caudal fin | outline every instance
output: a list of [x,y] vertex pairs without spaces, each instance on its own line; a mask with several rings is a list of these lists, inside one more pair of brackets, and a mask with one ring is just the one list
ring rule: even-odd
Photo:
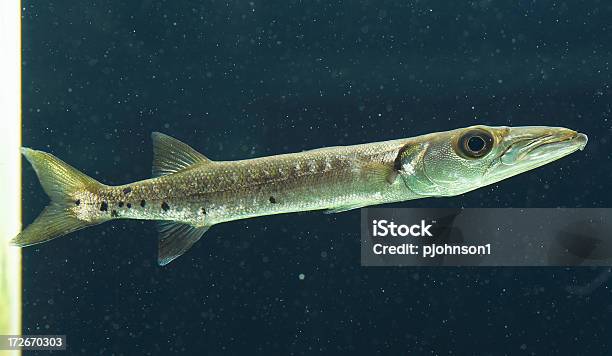
[[74,208],[76,192],[94,191],[101,187],[100,183],[77,170],[51,154],[22,147],[22,153],[33,167],[45,192],[51,198],[51,202],[36,219],[10,242],[17,246],[27,246],[44,242],[94,224],[77,218]]

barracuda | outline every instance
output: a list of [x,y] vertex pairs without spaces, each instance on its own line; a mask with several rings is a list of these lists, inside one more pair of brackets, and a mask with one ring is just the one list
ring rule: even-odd
[[267,215],[304,211],[319,210],[335,213],[372,205],[423,198],[458,195],[499,181],[546,164],[585,147],[588,136],[565,128],[543,127],[500,127],[475,126],[410,138],[350,146],[332,147],[296,153],[236,161],[212,161],[182,142],[160,133],[152,134],[154,152],[153,171],[154,178],[119,186],[104,185],[80,172],[49,153],[23,148],[22,152],[32,165],[51,202],[33,223],[11,241],[18,246],[27,246],[47,241],[85,227],[116,219],[144,219],[161,221],[158,262],[165,265],[185,252],[213,225],[229,221]]

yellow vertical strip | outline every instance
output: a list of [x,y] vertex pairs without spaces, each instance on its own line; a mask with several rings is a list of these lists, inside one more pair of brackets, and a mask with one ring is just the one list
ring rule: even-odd
[[[0,198],[2,202],[0,206],[0,335],[21,334],[21,254],[20,249],[8,245],[8,241],[18,233],[21,227],[21,167],[19,150],[21,141],[21,5],[19,0],[0,0],[0,79],[0,133],[2,137],[0,144]],[[21,351],[0,351],[0,355],[20,355]]]

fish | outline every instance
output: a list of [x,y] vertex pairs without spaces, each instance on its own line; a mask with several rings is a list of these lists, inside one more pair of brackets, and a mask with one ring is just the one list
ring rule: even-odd
[[211,226],[235,220],[275,214],[320,210],[330,213],[338,213],[368,206],[423,198],[455,196],[486,186],[546,164],[584,148],[589,140],[585,134],[561,127],[533,126],[514,127],[478,125],[402,139],[354,145],[329,147],[293,153],[233,161],[213,161],[181,141],[159,132],[152,133],[153,153],[152,178],[118,186],[105,185],[81,172],[49,153],[24,147],[21,152],[32,166],[44,190],[51,201],[37,218],[11,241],[13,245],[24,247],[48,241],[86,227],[118,219],[159,220],[158,263],[163,266],[185,253]]

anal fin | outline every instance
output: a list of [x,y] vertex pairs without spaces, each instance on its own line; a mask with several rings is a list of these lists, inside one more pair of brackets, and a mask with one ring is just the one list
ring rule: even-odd
[[159,239],[158,264],[162,266],[166,265],[186,252],[193,244],[199,240],[204,233],[208,230],[209,226],[205,226],[199,227],[183,223],[169,222],[160,222],[158,225],[160,234]]

